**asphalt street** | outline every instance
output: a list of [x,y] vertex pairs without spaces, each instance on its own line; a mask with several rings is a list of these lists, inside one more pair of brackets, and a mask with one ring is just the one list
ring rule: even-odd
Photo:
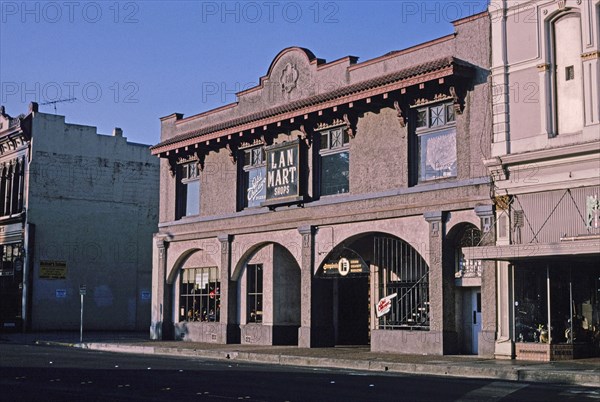
[[178,401],[199,400],[291,401],[472,401],[600,401],[600,388],[474,379],[466,379],[429,376],[363,372],[350,370],[288,367],[215,361],[203,359],[119,354],[53,346],[6,344],[0,344],[0,401]]

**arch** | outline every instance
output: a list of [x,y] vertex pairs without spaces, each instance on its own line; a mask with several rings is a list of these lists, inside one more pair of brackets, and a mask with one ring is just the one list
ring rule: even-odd
[[179,272],[187,260],[195,253],[204,250],[200,248],[192,248],[185,251],[178,257],[173,265],[169,271],[166,280],[166,284],[172,285]]
[[[418,250],[409,243],[401,238],[389,233],[378,231],[370,231],[352,235],[336,245],[326,256],[315,272],[317,279],[322,279],[326,278],[324,267],[327,262],[348,252],[361,256],[369,268],[367,276],[370,280],[371,300],[374,303],[383,298],[394,294],[389,313],[379,318],[372,317],[375,322],[372,328],[379,329],[428,329],[430,324],[429,319],[429,265]],[[358,277],[358,269],[353,274],[351,267],[350,274],[344,277]]]
[[241,255],[234,264],[231,276],[231,279],[235,281],[239,279],[241,273],[244,266],[251,257],[264,248],[269,245],[276,245],[287,251],[294,259],[294,260],[299,268],[302,263],[298,260],[298,256],[289,249],[289,247],[277,241],[268,240],[253,244],[249,246],[243,251]]
[[[467,222],[463,221],[458,223],[453,226],[446,236],[450,243],[454,246],[459,245],[461,237],[466,231],[471,230],[475,230],[479,231],[481,239],[481,230],[475,224],[471,222]],[[474,244],[471,246],[476,246],[479,244]]]
[[235,283],[238,297],[235,308],[237,312],[236,320],[240,325],[242,343],[271,344],[297,344],[301,315],[301,270],[296,257],[290,252],[289,248],[276,241],[262,241],[248,247],[238,260],[233,270],[231,281]]
[[366,232],[356,233],[347,237],[343,240],[332,246],[331,250],[325,255],[319,263],[319,266],[314,271],[314,275],[321,271],[326,261],[340,253],[342,249],[350,249],[350,253],[358,251],[352,248],[352,244],[355,244],[365,238],[379,236],[395,238],[403,242],[417,251],[422,258],[426,259],[421,253],[418,247],[396,235],[387,232],[379,231],[368,231]]
[[462,251],[462,247],[475,247],[480,245],[483,235],[480,229],[470,222],[461,222],[452,228],[447,237],[453,254],[453,261],[455,278],[472,277],[481,277],[481,260],[471,260],[467,259]]

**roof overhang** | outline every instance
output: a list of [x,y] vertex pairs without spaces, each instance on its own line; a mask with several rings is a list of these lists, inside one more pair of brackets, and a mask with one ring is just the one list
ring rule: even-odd
[[473,67],[467,63],[452,57],[448,57],[364,81],[323,94],[313,96],[252,114],[182,133],[151,147],[152,154],[158,155],[181,148],[196,145],[201,142],[210,141],[215,139],[239,134],[247,130],[264,129],[269,125],[296,118],[302,118],[307,119],[309,114],[368,98],[417,85],[430,81],[452,76],[458,76],[467,77],[472,75]]
[[591,256],[595,255],[600,257],[600,239],[591,239],[589,240],[580,240],[566,241],[558,243],[542,244],[533,243],[529,244],[521,244],[490,246],[466,247],[461,249],[467,259],[472,260],[514,261],[550,257],[587,256]]

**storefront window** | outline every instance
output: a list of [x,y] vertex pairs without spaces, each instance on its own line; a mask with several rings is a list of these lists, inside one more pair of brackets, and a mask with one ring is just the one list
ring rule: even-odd
[[17,328],[20,324],[22,316],[22,301],[23,267],[22,243],[15,243],[11,244],[0,245],[0,326],[7,328]]
[[[546,268],[542,266],[538,267],[515,267],[515,314],[515,329],[516,337],[518,342],[541,342],[540,338],[544,329],[547,331],[547,325],[548,318],[547,313],[547,291]],[[547,339],[547,332],[545,336]]]
[[252,323],[262,323],[263,315],[263,269],[262,264],[249,264],[247,267],[247,322]]
[[578,354],[585,356],[600,356],[600,269],[590,262],[582,261],[576,264],[520,264],[515,267],[515,334],[517,342],[532,342],[558,344],[573,344],[578,346]]
[[218,267],[209,267],[207,268],[191,268],[183,269],[180,275],[181,279],[180,282],[180,321],[199,321],[218,322],[220,317],[220,287]]

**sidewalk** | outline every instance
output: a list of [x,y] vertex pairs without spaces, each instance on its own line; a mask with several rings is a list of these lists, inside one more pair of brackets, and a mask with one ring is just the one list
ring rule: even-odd
[[369,371],[493,379],[526,382],[558,383],[585,386],[600,387],[600,358],[595,358],[546,363],[509,360],[499,360],[469,356],[398,355],[370,352],[368,347],[302,348],[286,346],[222,345],[177,341],[149,341],[147,333],[84,333],[83,343],[79,344],[79,333],[68,332],[56,333],[0,334],[0,342],[59,345],[111,352],[193,357],[234,361],[299,366],[340,368]]

